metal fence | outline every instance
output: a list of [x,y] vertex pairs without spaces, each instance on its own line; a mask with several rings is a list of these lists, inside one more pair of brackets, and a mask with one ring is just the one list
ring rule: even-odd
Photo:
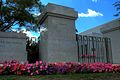
[[89,36],[77,35],[77,39],[78,53],[78,62],[84,63],[83,62],[89,63],[98,62],[112,63],[112,58],[111,43],[110,38],[102,37]]

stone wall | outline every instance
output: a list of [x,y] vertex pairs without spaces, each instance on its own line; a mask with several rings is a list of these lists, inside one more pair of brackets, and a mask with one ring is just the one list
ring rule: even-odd
[[0,32],[0,62],[8,60],[13,60],[26,61],[27,60],[26,45],[26,35],[24,34],[13,33],[7,32],[9,33],[5,32]]

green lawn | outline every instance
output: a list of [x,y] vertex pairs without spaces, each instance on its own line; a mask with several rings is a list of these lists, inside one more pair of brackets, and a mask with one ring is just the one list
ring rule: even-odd
[[90,73],[88,74],[73,74],[59,75],[47,75],[33,76],[19,76],[13,75],[7,76],[6,75],[2,76],[4,75],[0,76],[0,80],[120,80],[120,73]]

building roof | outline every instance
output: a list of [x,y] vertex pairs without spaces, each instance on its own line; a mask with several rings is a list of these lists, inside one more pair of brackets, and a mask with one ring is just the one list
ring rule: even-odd
[[100,35],[105,32],[112,31],[110,30],[120,29],[120,18],[113,20],[104,24],[100,25],[90,29],[80,33],[80,35],[93,35],[91,36],[98,34],[96,35],[100,34]]

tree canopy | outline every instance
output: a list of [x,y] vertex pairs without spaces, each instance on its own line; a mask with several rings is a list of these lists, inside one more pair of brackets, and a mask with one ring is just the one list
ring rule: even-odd
[[116,9],[117,13],[113,16],[120,16],[120,0],[119,0],[113,4]]
[[25,27],[30,27],[28,28],[33,29],[37,26],[38,26],[38,22],[37,20],[39,19],[37,19],[41,11],[43,10],[44,6],[41,2],[40,0],[0,0],[0,31],[5,31],[11,28],[11,27],[16,25],[20,27],[24,26]]

